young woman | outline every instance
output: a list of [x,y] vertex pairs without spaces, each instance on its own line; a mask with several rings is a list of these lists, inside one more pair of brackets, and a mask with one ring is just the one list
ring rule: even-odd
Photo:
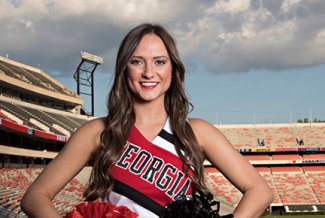
[[244,195],[233,214],[235,218],[251,218],[260,216],[273,199],[272,193],[267,184],[259,174],[250,164],[229,142],[215,127],[205,121],[187,117],[192,105],[186,96],[184,88],[184,78],[185,70],[172,37],[162,26],[149,24],[141,24],[130,31],[121,43],[117,56],[114,83],[108,97],[108,113],[107,117],[95,119],[80,127],[71,137],[57,157],[51,161],[27,191],[21,203],[22,210],[30,217],[60,217],[51,201],[60,190],[91,160],[94,165],[89,184],[84,194],[86,201],[93,201],[100,197],[105,201],[118,205],[124,205],[139,214],[139,217],[159,217],[162,209],[165,205],[175,200],[179,196],[191,194],[194,190],[203,192],[207,198],[211,199],[212,195],[204,182],[204,174],[203,161],[207,159],[227,177]]

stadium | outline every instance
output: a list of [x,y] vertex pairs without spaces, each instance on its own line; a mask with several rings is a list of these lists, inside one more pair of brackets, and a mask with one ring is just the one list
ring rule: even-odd
[[[69,137],[79,126],[95,117],[83,109],[83,99],[79,94],[72,91],[39,69],[0,56],[0,213],[0,217],[28,217],[20,210],[20,200],[29,186],[46,165],[53,159],[62,148]],[[261,124],[215,125],[235,147],[256,169],[268,183],[274,193],[274,201],[265,211],[265,215],[271,215],[279,217],[300,216],[320,217],[325,215],[325,123],[294,123],[290,124]],[[226,214],[232,212],[238,203],[242,195],[235,187],[231,185],[221,173],[207,162],[205,163],[206,179],[210,187],[216,194],[216,200],[221,202],[221,214]],[[85,167],[75,178],[71,180],[61,192],[53,199],[53,203],[62,216],[77,204],[82,202],[82,194],[86,186],[91,170],[91,165]]]

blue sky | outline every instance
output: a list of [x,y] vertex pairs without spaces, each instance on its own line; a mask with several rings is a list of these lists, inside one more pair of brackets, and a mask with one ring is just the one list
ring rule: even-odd
[[[119,44],[126,33],[136,25],[145,22],[159,23],[165,26],[175,38],[183,61],[187,70],[185,87],[189,97],[195,108],[189,117],[199,117],[214,124],[267,123],[287,123],[310,117],[325,120],[324,84],[325,78],[325,2],[321,0],[306,1],[298,0],[240,0],[216,0],[204,1],[194,0],[166,1],[151,0],[138,2],[125,0],[115,1],[98,0],[94,1],[80,0],[76,1],[54,0],[28,0],[20,1],[0,0],[0,27],[2,31],[0,38],[0,55],[19,62],[41,69],[74,91],[76,91],[76,83],[72,77],[80,61],[80,51],[84,51],[104,58],[104,64],[98,67],[95,73],[95,116],[102,116],[106,114],[105,100],[110,87],[109,81],[113,74],[116,54]],[[90,100],[83,96],[85,100],[85,109],[90,108]]]
[[193,116],[197,116],[207,120],[212,123],[234,124],[247,123],[254,123],[255,116],[255,123],[284,123],[295,122],[299,119],[310,118],[310,108],[311,110],[312,119],[317,118],[325,121],[325,105],[323,99],[324,97],[325,65],[315,67],[278,72],[270,71],[252,71],[240,74],[236,73],[219,75],[212,75],[207,73],[203,73],[199,75],[191,74],[188,75],[187,83],[188,91],[192,100],[195,105]]
[[[189,98],[195,109],[191,112],[190,117],[198,117],[204,119],[213,124],[249,124],[272,123],[286,123],[295,122],[299,119],[308,118],[325,120],[325,105],[324,98],[325,88],[324,84],[325,80],[325,65],[300,69],[292,69],[279,72],[262,70],[243,73],[214,74],[206,72],[187,72],[186,76],[185,87]],[[95,116],[105,116],[106,112],[106,108],[105,103],[107,94],[110,88],[110,80],[113,74],[102,73],[100,65],[95,73]],[[61,79],[61,82],[69,87],[73,90],[76,90],[76,83],[72,78]],[[90,98],[83,96],[85,100],[85,107],[90,109]]]

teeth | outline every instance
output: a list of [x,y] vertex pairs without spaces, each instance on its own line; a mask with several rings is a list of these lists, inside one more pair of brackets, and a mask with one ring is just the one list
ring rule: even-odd
[[157,82],[143,82],[142,85],[147,86],[153,86],[157,84]]

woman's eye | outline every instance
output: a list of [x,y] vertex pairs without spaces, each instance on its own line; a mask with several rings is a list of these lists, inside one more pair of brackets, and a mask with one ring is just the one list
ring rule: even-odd
[[159,60],[157,60],[156,63],[157,65],[161,65],[165,64],[165,61]]
[[140,65],[141,63],[141,61],[139,60],[133,60],[132,59],[131,64],[136,65]]

